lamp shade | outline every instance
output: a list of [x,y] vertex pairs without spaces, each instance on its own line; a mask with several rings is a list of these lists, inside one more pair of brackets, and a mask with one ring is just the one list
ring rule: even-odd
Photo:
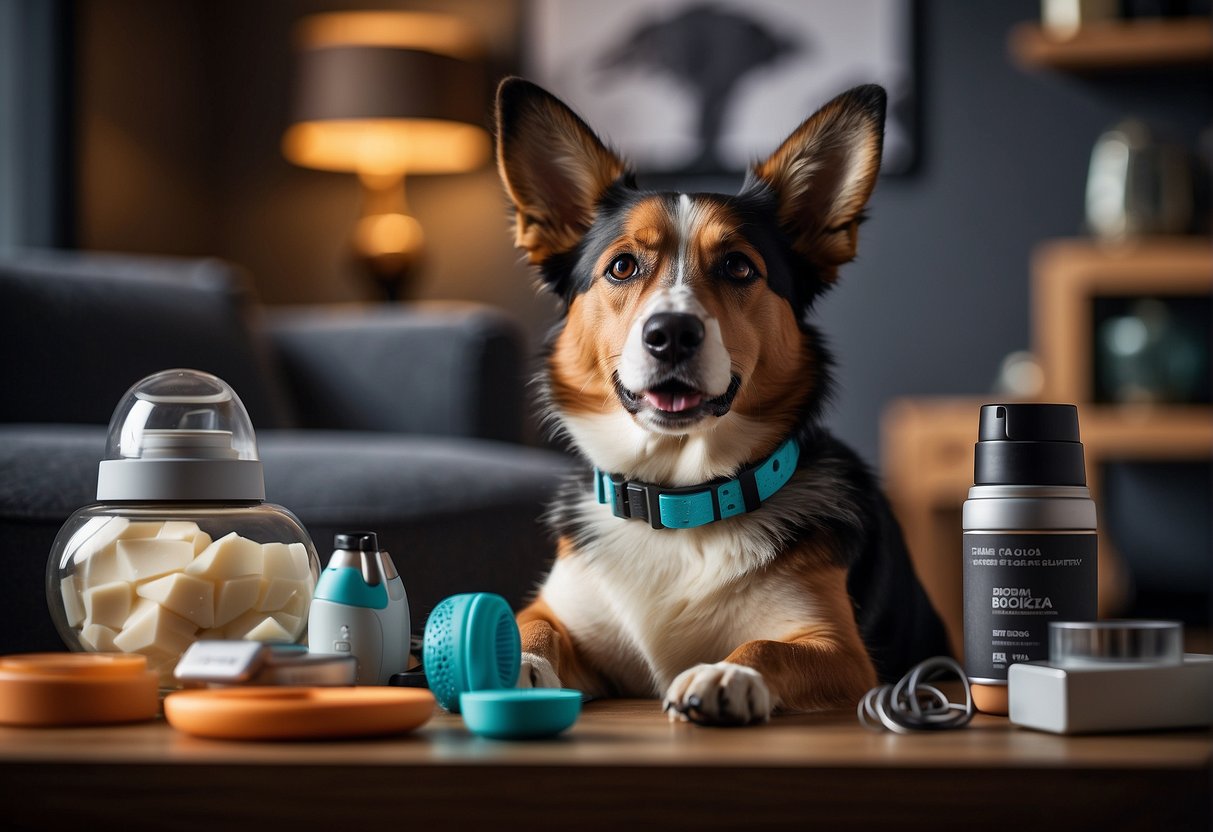
[[[491,143],[483,127],[486,80],[480,64],[463,58],[469,53],[463,42],[452,42],[449,29],[431,45],[427,42],[425,20],[440,16],[404,13],[347,13],[321,16],[303,31],[297,67],[293,122],[283,137],[283,152],[289,160],[305,167],[370,174],[449,173],[473,169],[488,157]],[[443,54],[442,49],[463,54]]]

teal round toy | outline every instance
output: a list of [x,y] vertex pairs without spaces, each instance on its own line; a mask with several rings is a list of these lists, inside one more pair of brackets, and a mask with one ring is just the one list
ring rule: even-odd
[[465,692],[459,697],[463,720],[468,728],[477,735],[495,739],[530,739],[553,736],[572,726],[580,714],[582,696],[579,690],[532,688],[531,689],[485,690]]
[[423,661],[430,689],[441,706],[451,712],[459,712],[461,692],[513,688],[517,682],[521,661],[520,634],[509,605],[501,596],[489,593],[470,593],[447,597],[433,609],[426,624],[423,640]]

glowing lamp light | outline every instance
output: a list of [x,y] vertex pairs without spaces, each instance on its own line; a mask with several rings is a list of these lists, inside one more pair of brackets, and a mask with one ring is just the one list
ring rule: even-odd
[[281,140],[284,157],[298,165],[319,170],[358,173],[364,186],[363,213],[353,236],[354,251],[390,300],[402,296],[408,276],[422,256],[423,238],[419,223],[408,215],[403,178],[409,174],[449,174],[473,170],[488,160],[492,145],[484,127],[486,94],[479,42],[473,29],[459,18],[430,12],[334,12],[305,18],[296,29],[298,60],[293,120]]
[[432,174],[458,173],[474,169],[484,162],[489,152],[489,138],[481,127],[431,119],[350,119],[342,120],[302,122],[289,127],[283,139],[284,155],[297,165],[321,170],[378,174],[407,173]]
[[423,241],[423,234],[420,224],[414,217],[397,213],[364,216],[356,224],[354,234],[356,243],[363,250],[378,256],[403,255],[416,248]]

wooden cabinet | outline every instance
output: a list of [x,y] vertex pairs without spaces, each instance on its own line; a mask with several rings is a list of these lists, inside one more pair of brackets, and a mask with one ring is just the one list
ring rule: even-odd
[[1128,21],[1110,21],[1086,25],[1069,37],[1054,36],[1037,23],[1022,23],[1011,29],[1008,40],[1009,51],[1016,64],[1025,69],[1050,69],[1078,73],[1087,73],[1139,69],[1208,66],[1213,59],[1213,30],[1207,17],[1143,19]]

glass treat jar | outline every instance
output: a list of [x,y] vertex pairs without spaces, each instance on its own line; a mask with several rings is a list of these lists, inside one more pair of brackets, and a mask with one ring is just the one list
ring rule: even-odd
[[105,457],[99,468],[97,503],[78,510],[68,519],[55,540],[48,564],[47,593],[50,612],[63,639],[71,650],[144,654],[165,688],[176,687],[173,672],[179,656],[198,639],[245,639],[270,642],[301,642],[319,570],[318,555],[304,527],[286,508],[264,502],[264,481],[251,422],[237,394],[221,379],[199,371],[178,369],[157,373],[138,382],[125,395],[110,424]]

